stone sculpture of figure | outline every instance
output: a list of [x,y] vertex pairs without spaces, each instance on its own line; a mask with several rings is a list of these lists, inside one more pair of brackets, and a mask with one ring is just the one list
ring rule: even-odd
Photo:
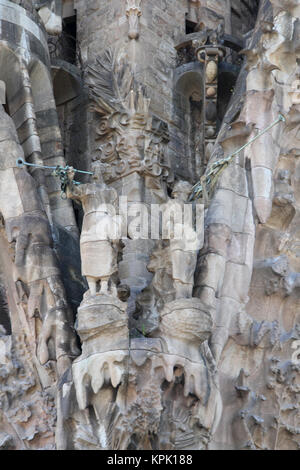
[[[193,220],[184,217],[184,206],[187,202],[192,187],[187,181],[180,181],[175,183],[172,195],[174,199],[170,199],[165,206],[164,215],[166,217],[166,224],[171,226],[170,241],[170,257],[172,268],[172,276],[176,294],[175,295],[176,299],[183,298],[191,298],[194,282],[194,274],[196,266],[198,252],[203,245],[203,231],[202,227],[197,227],[197,232],[193,226]],[[178,213],[181,216],[178,218]]]
[[93,178],[96,182],[78,185],[74,185],[73,180],[74,176],[74,172],[71,167],[68,174],[70,183],[67,189],[67,196],[82,203],[84,214],[83,224],[80,242],[82,269],[82,275],[86,276],[89,287],[89,291],[90,295],[96,295],[98,291],[98,285],[100,282],[100,294],[109,294],[109,288],[113,295],[117,295],[116,286],[112,281],[112,277],[117,271],[117,259],[119,243],[119,218],[115,214],[115,207],[117,200],[117,194],[115,190],[107,187],[103,180],[101,170],[101,164],[96,161],[93,168],[94,172]]
[[61,34],[62,30],[62,0],[40,0],[36,2],[36,7],[48,33],[52,35],[57,35]]

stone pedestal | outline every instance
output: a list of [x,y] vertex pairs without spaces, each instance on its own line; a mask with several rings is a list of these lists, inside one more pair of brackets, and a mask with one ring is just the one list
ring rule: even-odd
[[82,303],[78,310],[78,316],[76,329],[82,341],[82,354],[79,359],[84,359],[95,353],[101,353],[118,349],[128,349],[129,345],[128,326],[128,321],[126,313],[127,306],[127,302],[122,302],[116,297],[108,295],[96,294],[98,295],[87,297]]
[[195,362],[202,360],[199,349],[201,343],[208,339],[212,331],[213,323],[209,307],[198,299],[194,298],[188,299],[177,299],[165,306],[161,314],[161,320],[158,335],[163,339],[164,347],[164,352],[171,354],[181,355]]
[[112,296],[99,294],[85,299],[78,310],[78,317],[77,330],[82,342],[82,353],[80,357],[74,361],[72,368],[77,399],[80,409],[85,409],[88,405],[90,401],[90,395],[98,393],[105,383],[111,383],[114,388],[120,384],[125,371],[126,365],[125,359],[128,357],[129,341],[129,337],[128,324],[126,312],[127,304]]

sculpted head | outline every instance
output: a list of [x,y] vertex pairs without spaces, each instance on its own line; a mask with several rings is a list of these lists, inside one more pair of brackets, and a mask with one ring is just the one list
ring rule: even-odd
[[189,200],[188,199],[192,189],[192,185],[189,182],[185,181],[179,181],[174,184],[174,187],[172,193],[172,197],[176,199],[179,199],[185,202]]
[[93,172],[92,180],[96,183],[105,184],[103,177],[103,168],[101,162],[97,161],[95,161],[92,165],[91,171]]

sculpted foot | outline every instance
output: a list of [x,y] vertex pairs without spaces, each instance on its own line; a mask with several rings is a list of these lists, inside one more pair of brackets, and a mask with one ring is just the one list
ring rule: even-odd
[[89,287],[91,297],[92,296],[96,295],[97,291],[97,285],[96,281],[91,279],[92,278],[87,278],[88,285]]
[[108,293],[108,281],[103,281],[102,279],[101,283],[100,294],[102,294],[107,295]]

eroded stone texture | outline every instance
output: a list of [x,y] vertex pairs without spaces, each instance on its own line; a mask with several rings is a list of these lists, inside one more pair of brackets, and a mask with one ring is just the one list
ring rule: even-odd
[[[86,450],[299,449],[300,333],[299,100],[299,36],[300,12],[298,0],[199,0],[56,0],[35,2],[0,0],[0,365],[0,449],[67,449]],[[209,190],[203,186],[203,200],[189,198],[194,184],[213,167],[275,122],[273,127],[227,162]],[[17,165],[20,158],[32,164],[69,165],[61,194],[60,182],[49,171]],[[75,169],[93,171],[93,176],[76,173]]]

